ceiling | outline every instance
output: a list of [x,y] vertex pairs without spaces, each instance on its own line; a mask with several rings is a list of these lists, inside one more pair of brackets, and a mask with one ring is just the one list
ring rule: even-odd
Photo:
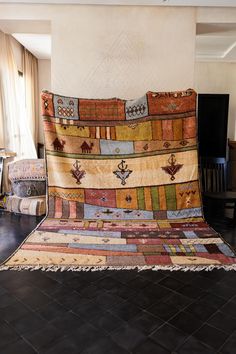
[[41,20],[43,21],[35,20],[0,20],[0,30],[6,33],[10,34],[19,42],[24,46],[33,54],[39,59],[51,59],[51,25],[50,21]]
[[[1,20],[0,18],[0,28],[3,32],[11,34],[12,33],[28,33],[43,34],[47,34],[51,33],[51,23],[50,21],[42,20]],[[0,17],[1,19],[1,15],[0,13]]]
[[96,5],[100,4],[107,5],[153,5],[176,6],[196,6],[219,7],[217,6],[224,7],[236,7],[236,0],[71,0],[67,1],[63,0],[50,0],[52,1],[44,0],[9,0],[7,1],[0,1],[0,3],[29,3],[64,4],[89,4]]
[[26,48],[36,57],[39,59],[50,59],[51,57],[51,35],[47,34],[39,34],[19,33],[12,33],[12,36]]
[[202,23],[198,23],[196,33],[196,56],[197,60],[202,61],[217,61],[232,62],[236,62],[236,23],[229,23],[225,24],[221,23],[213,23],[209,24]]

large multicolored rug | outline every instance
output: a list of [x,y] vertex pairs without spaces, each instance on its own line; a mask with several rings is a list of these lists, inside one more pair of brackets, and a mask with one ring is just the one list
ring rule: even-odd
[[203,217],[199,184],[196,130],[196,93],[191,89],[181,92],[149,92],[137,100],[109,99],[81,99],[61,96],[48,92],[42,92],[42,106],[44,121],[48,183],[48,214],[44,221],[31,234],[14,254],[2,265],[1,269],[91,270],[106,269],[144,269],[197,270],[219,268],[236,269],[236,257],[233,251],[214,230],[207,225]]

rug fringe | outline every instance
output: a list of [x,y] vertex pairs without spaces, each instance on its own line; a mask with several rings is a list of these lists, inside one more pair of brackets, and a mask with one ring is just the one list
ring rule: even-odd
[[22,271],[26,270],[35,271],[39,270],[48,272],[50,271],[54,272],[61,271],[61,272],[66,271],[72,271],[76,272],[83,271],[87,272],[90,271],[92,272],[97,271],[112,270],[110,271],[125,270],[133,270],[142,271],[149,270],[156,271],[160,270],[177,271],[184,271],[182,272],[192,271],[196,272],[201,271],[211,271],[217,269],[223,269],[227,271],[231,271],[232,270],[236,271],[236,264],[231,264],[227,265],[195,265],[197,266],[192,265],[186,266],[188,265],[155,265],[133,266],[69,266],[47,265],[36,265],[38,266],[30,265],[8,266],[4,265],[0,266],[0,271],[12,270],[15,271]]

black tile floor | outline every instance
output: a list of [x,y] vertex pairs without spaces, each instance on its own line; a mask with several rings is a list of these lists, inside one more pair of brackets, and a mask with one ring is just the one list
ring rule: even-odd
[[[0,354],[31,354],[36,353],[59,354],[130,354],[236,354],[236,272],[220,270],[210,272],[125,271],[78,272],[4,271],[0,272]],[[21,242],[40,220],[33,217],[22,216],[0,212],[0,260],[6,258]],[[236,244],[236,229],[218,219],[214,226],[234,248]]]

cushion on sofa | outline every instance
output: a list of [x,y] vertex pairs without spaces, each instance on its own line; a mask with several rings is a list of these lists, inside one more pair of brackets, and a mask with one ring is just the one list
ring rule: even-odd
[[6,202],[6,207],[7,211],[17,213],[40,216],[45,214],[46,212],[46,198],[45,196],[41,197],[32,197],[22,198],[15,196],[8,196]]
[[16,161],[10,164],[9,165],[9,177],[10,181],[22,179],[24,180],[28,179],[29,180],[45,180],[46,178],[45,160],[43,159],[26,159],[22,160]]
[[25,198],[23,197],[41,196],[46,194],[46,185],[45,181],[31,180],[13,180],[12,183],[12,193],[17,196],[20,197]]

